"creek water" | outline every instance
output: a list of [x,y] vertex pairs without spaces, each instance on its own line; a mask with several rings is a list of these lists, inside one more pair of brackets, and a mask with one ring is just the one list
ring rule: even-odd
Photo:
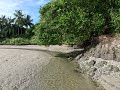
[[94,84],[87,76],[83,76],[82,74],[75,72],[75,68],[78,67],[77,63],[74,62],[76,61],[69,61],[65,58],[62,58],[56,57],[52,59],[49,64],[44,67],[40,73],[41,77],[41,80],[37,82],[40,82],[40,90],[103,90],[101,89]]

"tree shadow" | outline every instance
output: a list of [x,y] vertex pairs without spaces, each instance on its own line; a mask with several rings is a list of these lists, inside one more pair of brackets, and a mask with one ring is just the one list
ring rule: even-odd
[[41,49],[29,48],[23,48],[15,47],[17,48],[9,47],[11,48],[5,47],[4,47],[0,48],[1,49],[7,49],[12,50],[10,49],[19,50],[25,50],[32,51],[36,51],[40,52],[38,51],[43,52],[49,54],[53,56],[54,56],[59,53],[61,52],[47,50]]
[[78,51],[74,51],[66,53],[60,53],[56,54],[55,58],[56,57],[65,58],[69,58],[73,59],[79,55],[79,54],[83,54],[84,52],[84,50],[80,50]]
[[74,58],[78,55],[84,53],[84,50],[76,50],[66,53],[59,52],[57,51],[53,51],[41,49],[37,48],[38,49],[34,48],[28,48],[22,47],[24,48],[20,47],[22,48],[16,47],[9,47],[11,48],[7,47],[0,47],[0,49],[7,49],[12,50],[10,49],[23,50],[36,51],[38,51],[43,52],[51,55],[55,57],[64,58],[72,58],[73,59]]

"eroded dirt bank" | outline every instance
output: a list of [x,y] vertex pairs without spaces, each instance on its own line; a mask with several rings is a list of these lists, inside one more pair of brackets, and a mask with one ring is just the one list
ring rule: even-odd
[[114,40],[110,41],[106,39],[108,39],[106,36],[103,40],[104,42],[108,42],[106,43],[102,43],[102,42],[97,45],[84,53],[84,54],[81,55],[81,54],[76,57],[76,60],[78,60],[78,62],[80,66],[80,67],[83,71],[81,72],[86,72],[91,78],[99,83],[107,90],[120,90],[120,38],[118,39],[119,38],[115,39],[117,38],[111,38]]
[[58,57],[53,57],[56,55],[46,50],[55,51],[64,51],[72,50],[72,49],[64,47],[62,48],[58,46],[54,49],[42,46],[43,47],[37,46],[0,46],[0,90],[100,90],[99,88],[95,86],[91,80],[86,77],[83,77],[81,74],[77,73],[74,72],[74,63],[66,61],[66,59]]

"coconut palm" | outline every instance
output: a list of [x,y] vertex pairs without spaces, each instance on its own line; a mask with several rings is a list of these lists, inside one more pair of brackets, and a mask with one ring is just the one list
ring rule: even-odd
[[16,10],[14,14],[15,18],[10,18],[12,17],[6,18],[5,16],[1,16],[0,19],[0,38],[11,37],[12,35],[12,37],[21,35],[26,34],[28,34],[24,32],[28,32],[26,31],[30,30],[31,27],[33,27],[33,25],[31,17],[28,15],[24,15],[21,10]]
[[11,17],[7,19],[7,23],[8,33],[9,36],[14,35],[14,30],[13,26],[15,18],[12,19]]
[[2,37],[5,37],[6,36],[6,32],[7,28],[6,30],[7,25],[6,27],[7,21],[7,20],[5,16],[2,16],[1,19],[1,29]]
[[27,29],[31,27],[33,27],[33,23],[31,22],[34,20],[32,20],[30,15],[27,15],[24,20],[24,23]]
[[24,23],[26,30],[26,34],[30,34],[31,33],[31,29],[29,28],[31,28],[35,25],[32,23],[33,19],[32,21],[31,16],[27,15],[26,17],[25,15]]
[[18,33],[18,35],[20,35],[22,31],[22,30],[24,27],[24,15],[23,15],[21,10],[16,10],[14,14],[15,16],[15,23],[17,27]]

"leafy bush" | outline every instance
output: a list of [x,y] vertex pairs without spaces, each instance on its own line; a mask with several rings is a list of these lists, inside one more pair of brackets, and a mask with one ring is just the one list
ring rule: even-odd
[[30,40],[31,41],[29,41],[31,45],[41,45],[41,43],[38,37],[39,36],[33,35]]
[[[54,0],[56,1],[52,1],[40,9],[41,18],[40,22],[37,26],[36,31],[40,41],[43,44],[77,44],[81,43],[81,44],[90,39],[93,37],[98,36],[102,34],[106,34],[111,33],[111,30],[115,29],[117,32],[120,26],[119,23],[119,17],[115,18],[115,14],[119,13],[115,10],[118,10],[120,5],[120,3],[119,5],[120,0],[113,0],[115,1],[107,0],[103,0],[105,1],[100,0],[94,1],[96,0],[70,0],[72,1],[66,0]],[[112,12],[114,10],[115,13]],[[112,17],[112,13],[113,15]]]
[[115,32],[120,33],[120,9],[116,11],[111,11],[112,23],[112,24],[114,31],[113,32],[117,33]]
[[13,38],[11,39],[4,39],[4,40],[0,42],[1,45],[26,45],[30,44],[29,40],[24,38]]

